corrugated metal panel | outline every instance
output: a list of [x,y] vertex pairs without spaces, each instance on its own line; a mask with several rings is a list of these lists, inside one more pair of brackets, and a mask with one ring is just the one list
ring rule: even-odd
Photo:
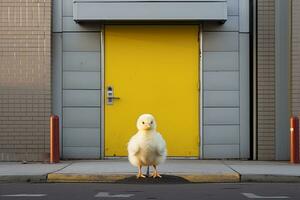
[[227,0],[228,8],[228,15],[231,16],[238,16],[239,14],[239,0]]
[[69,147],[95,147],[100,149],[99,146],[100,146],[99,133],[98,128],[64,128],[64,133],[63,138],[64,146]]
[[204,125],[211,125],[215,124],[216,125],[238,125],[239,123],[239,108],[204,108]]
[[100,53],[98,52],[64,52],[63,55],[64,59],[63,60],[63,70],[66,71],[70,71],[95,72],[100,72]]
[[203,55],[203,70],[206,71],[232,71],[239,70],[239,53],[237,52],[204,52]]
[[71,52],[72,51],[89,51],[87,52],[94,51],[100,51],[100,35],[99,33],[95,33],[79,32],[81,33],[76,32],[70,33],[71,32],[67,33],[64,32],[63,35],[63,50]]
[[239,91],[204,91],[204,106],[207,107],[239,107],[240,102],[240,98]]
[[73,0],[62,0],[63,2],[63,14],[64,18],[66,16],[73,17]]
[[73,0],[62,0],[62,41],[63,45],[62,62],[62,96],[60,99],[62,105],[60,108],[63,115],[63,127],[62,131],[63,141],[63,149],[62,147],[63,158],[73,159],[80,158],[91,158],[95,159],[100,158],[100,81],[100,62],[100,35],[101,25],[96,23],[77,24],[73,19]]
[[63,128],[96,128],[100,127],[100,108],[64,108],[63,111]]
[[225,125],[211,126],[208,125],[204,126],[204,131],[206,132],[206,136],[202,139],[204,139],[204,143],[210,145],[222,145],[235,144],[239,144],[239,126],[237,125]]
[[100,107],[100,90],[64,90],[63,93],[63,106],[84,107]]
[[205,38],[205,40],[203,40],[203,51],[222,51],[233,52],[238,51],[239,48],[238,47],[239,36],[238,32],[204,32],[203,34],[203,38]]
[[257,80],[257,126],[257,141],[258,139],[257,155],[259,160],[274,160],[275,158],[275,87],[275,0],[258,0],[257,3],[258,8],[257,11]]
[[204,72],[204,82],[203,84],[204,90],[220,90],[220,91],[224,90],[228,90],[235,91],[239,90],[239,73],[237,72],[225,72],[222,71],[218,72]]
[[223,25],[217,26],[216,24],[204,25],[203,42],[203,98],[204,102],[203,116],[204,120],[203,141],[203,154],[204,158],[249,158],[249,137],[249,126],[250,120],[246,117],[249,113],[249,101],[241,102],[249,98],[249,78],[245,78],[249,73],[249,64],[246,63],[248,58],[249,46],[245,45],[249,42],[249,30],[245,29],[249,24],[248,19],[249,7],[248,0],[242,2],[239,0],[228,0],[228,21]]
[[205,158],[214,159],[227,158],[225,159],[232,158],[239,158],[239,144],[235,145],[229,144],[231,145],[204,145],[204,154]]
[[99,159],[100,157],[100,148],[98,147],[71,147],[65,146],[63,149],[64,154],[64,158],[67,159]]
[[96,89],[100,90],[100,81],[101,83],[100,76],[100,72],[63,72],[63,88],[66,89]]

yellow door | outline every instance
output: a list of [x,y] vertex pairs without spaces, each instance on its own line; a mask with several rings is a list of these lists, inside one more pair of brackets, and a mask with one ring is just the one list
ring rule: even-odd
[[[168,26],[164,25],[109,25],[105,27],[104,45],[105,47],[105,107],[104,111],[105,131],[105,157],[118,156],[127,156],[127,144],[131,136],[137,132],[136,123],[138,116],[144,113],[150,113],[155,116],[157,123],[157,129],[166,140],[168,152],[168,156],[198,157],[199,153],[199,41],[198,39],[199,27],[195,25],[172,25]],[[108,95],[112,95],[121,99],[108,99]],[[111,92],[112,90],[113,94],[107,94]]]

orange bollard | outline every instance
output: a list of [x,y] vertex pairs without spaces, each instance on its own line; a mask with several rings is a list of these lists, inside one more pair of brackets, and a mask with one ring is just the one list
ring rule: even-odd
[[55,115],[51,115],[50,118],[50,163],[58,163],[60,158],[59,147],[59,117]]
[[290,120],[290,163],[299,163],[299,119],[296,117],[291,117]]

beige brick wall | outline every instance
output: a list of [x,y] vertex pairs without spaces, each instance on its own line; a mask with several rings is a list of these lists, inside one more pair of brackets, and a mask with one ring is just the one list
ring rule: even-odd
[[0,161],[10,161],[25,160],[29,161],[38,160],[47,160],[49,156],[49,117],[51,110],[51,76],[50,57],[51,9],[51,0],[0,0]]
[[292,68],[291,81],[291,89],[292,113],[300,118],[300,1],[298,0],[292,0],[292,33],[291,46],[292,50],[291,57]]
[[275,0],[257,0],[257,96],[257,143],[257,158],[260,160],[275,160]]

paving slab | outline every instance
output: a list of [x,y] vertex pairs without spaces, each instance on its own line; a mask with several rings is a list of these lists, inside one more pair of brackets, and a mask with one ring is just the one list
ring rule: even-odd
[[240,174],[241,180],[243,182],[300,182],[300,164],[292,164],[286,161],[224,161],[225,164],[235,171]]
[[0,162],[0,182],[46,182],[48,174],[54,172],[63,168],[69,165],[70,163],[47,164],[37,163],[31,163],[23,164],[19,162]]

